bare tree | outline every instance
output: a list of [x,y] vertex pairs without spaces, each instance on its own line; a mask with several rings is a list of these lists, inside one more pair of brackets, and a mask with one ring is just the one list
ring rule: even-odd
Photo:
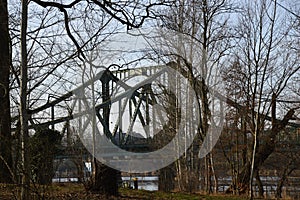
[[[238,113],[244,113],[244,118],[247,123],[245,131],[251,133],[249,150],[248,155],[252,155],[248,159],[239,175],[239,182],[244,187],[249,188],[249,196],[253,199],[253,193],[252,189],[253,183],[253,177],[255,177],[259,187],[260,195],[263,195],[263,188],[259,178],[259,169],[265,161],[274,150],[276,138],[276,135],[286,127],[289,121],[293,116],[296,108],[291,108],[279,118],[283,120],[278,120],[277,98],[288,93],[287,86],[300,68],[295,57],[285,45],[286,44],[291,27],[287,26],[285,30],[281,31],[285,23],[280,20],[284,16],[279,16],[277,11],[278,7],[275,1],[249,2],[244,5],[246,6],[241,17],[237,34],[237,50],[235,54],[235,64],[239,65],[239,70],[233,70],[233,64],[226,73],[238,73],[232,77],[237,77],[228,82],[234,83],[240,90],[241,97],[237,101],[244,106],[238,108]],[[241,75],[243,80],[238,80]]]
[[[86,57],[85,52],[93,50],[98,45],[108,36],[103,36],[100,41],[93,40],[110,24],[123,24],[128,29],[141,27],[147,18],[155,17],[155,11],[156,7],[166,5],[167,1],[146,2],[132,1],[93,1],[89,2],[76,0],[67,4],[45,1],[36,0],[31,2],[23,1],[23,10],[12,17],[17,17],[22,13],[22,24],[18,24],[13,18],[11,22],[16,29],[11,29],[12,37],[13,57],[14,57],[12,69],[15,81],[12,87],[17,97],[20,86],[21,96],[19,102],[17,98],[13,99],[16,107],[20,106],[22,155],[23,172],[23,183],[24,187],[22,193],[24,199],[28,198],[29,180],[29,168],[26,163],[28,156],[26,153],[26,141],[28,137],[28,120],[32,124],[40,123],[43,119],[40,120],[41,116],[34,116],[30,109],[48,103],[49,100],[57,95],[57,88],[64,87],[60,92],[63,93],[76,83],[69,81],[66,74],[71,74],[76,71],[77,62],[83,62]],[[117,194],[116,187],[109,187],[116,184],[116,180],[109,182],[109,178],[102,178],[99,175],[94,185],[98,185],[101,192],[114,195]],[[112,174],[102,170],[98,167],[99,174],[106,175]],[[93,42],[97,42],[90,48],[86,45]],[[15,50],[21,47],[22,57],[18,57],[20,50]],[[105,34],[109,35],[111,29],[107,29]],[[20,4],[15,2],[11,2],[16,4],[16,10]],[[72,46],[68,45],[70,43],[74,44]]]
[[0,6],[0,38],[1,36],[0,45],[0,75],[1,73],[0,80],[0,182],[12,182],[13,178],[12,179],[13,174],[11,174],[12,164],[11,139],[11,133],[10,109],[9,86],[10,61],[9,52],[9,38],[7,1],[1,1]]
[[[212,96],[209,94],[208,87],[216,84],[215,79],[219,70],[222,66],[223,58],[228,52],[230,48],[230,38],[232,37],[229,31],[229,13],[233,11],[230,1],[176,1],[175,5],[164,13],[161,18],[160,26],[162,26],[164,31],[161,32],[159,43],[155,47],[159,55],[177,63],[172,67],[185,75],[196,92],[199,99],[198,103],[201,110],[201,122],[198,128],[198,135],[186,156],[179,161],[177,173],[178,178],[185,186],[178,186],[184,190],[193,191],[199,188],[199,183],[194,180],[199,180],[199,176],[205,176],[205,181],[204,185],[208,193],[212,192],[212,184],[217,191],[217,179],[214,170],[212,154],[208,154],[205,159],[205,173],[200,174],[200,164],[198,156],[201,145],[209,129],[210,124],[214,124],[211,118],[211,105],[210,100]],[[188,159],[192,159],[193,166],[188,166]],[[183,175],[185,170],[187,175]],[[214,183],[211,182],[214,178]]]

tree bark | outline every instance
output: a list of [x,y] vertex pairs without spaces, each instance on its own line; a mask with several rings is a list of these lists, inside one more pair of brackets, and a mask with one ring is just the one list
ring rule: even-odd
[[293,159],[292,161],[291,159],[285,167],[279,180],[277,184],[276,193],[275,191],[275,196],[277,199],[282,198],[282,189],[288,177],[296,168],[296,167],[291,166],[293,163]]
[[259,171],[257,170],[255,174],[256,183],[258,187],[259,193],[258,191],[259,197],[259,198],[263,198],[264,192],[263,185],[259,175]]
[[94,182],[91,188],[90,187],[90,191],[97,193],[103,194],[107,196],[117,196],[118,194],[118,180],[120,173],[116,170],[105,165],[94,159],[96,170],[95,168],[95,173]]
[[12,161],[11,148],[10,111],[9,86],[9,76],[10,70],[9,66],[10,61],[9,54],[10,56],[9,49],[9,38],[8,23],[8,19],[7,0],[2,0],[0,3],[0,75],[0,134],[0,153],[1,157],[0,162],[0,182],[4,183],[8,183],[12,182],[12,178],[13,174],[11,174]]
[[21,73],[20,96],[20,113],[21,135],[21,172],[22,176],[21,183],[21,200],[30,200],[30,170],[28,148],[28,140],[29,136],[28,131],[28,125],[27,102],[27,86],[28,80],[27,57],[27,31],[28,9],[28,0],[22,0],[22,10],[21,33]]
[[[91,191],[104,194],[108,196],[117,196],[118,194],[118,178],[120,174],[118,171],[105,165],[94,159],[94,168],[95,166],[94,172],[93,183],[92,181]],[[102,86],[102,101],[105,102],[110,100],[110,95],[109,88],[110,90],[109,84],[110,80],[109,76],[105,73],[104,73],[100,80],[101,80]],[[109,126],[110,106],[106,106],[103,110],[103,119],[105,124],[103,124],[103,132],[107,135],[108,135],[109,129],[108,131]]]
[[175,187],[174,182],[175,184],[175,172],[176,168],[175,167],[175,163],[173,163],[168,166],[159,170],[159,178],[158,189],[159,191],[170,192],[173,190],[174,190]]

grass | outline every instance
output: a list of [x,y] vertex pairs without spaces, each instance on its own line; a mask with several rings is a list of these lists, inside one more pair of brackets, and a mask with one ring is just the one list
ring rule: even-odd
[[246,198],[239,197],[226,195],[210,195],[192,194],[175,192],[173,193],[168,193],[156,191],[135,190],[124,189],[120,189],[120,195],[124,197],[127,197],[132,199],[151,200],[239,200],[244,199],[246,200]]
[[[123,188],[119,190],[119,197],[107,197],[102,195],[96,194],[90,194],[85,191],[84,187],[80,184],[69,183],[67,184],[53,184],[47,187],[43,186],[36,187],[36,189],[39,189],[39,196],[37,193],[33,194],[32,199],[35,200],[43,199],[64,200],[78,200],[76,199],[85,200],[107,199],[118,200],[126,200],[130,199],[137,200],[240,200],[247,199],[241,197],[225,195],[209,195],[195,194],[181,193],[177,192],[169,193],[154,191],[137,190],[123,189]],[[16,199],[16,192],[20,189],[14,185],[4,184],[0,184],[0,200],[12,199]]]

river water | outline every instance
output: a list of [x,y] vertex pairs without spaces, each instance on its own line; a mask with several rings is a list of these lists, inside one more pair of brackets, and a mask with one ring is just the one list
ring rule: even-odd
[[157,191],[158,189],[158,177],[156,176],[144,176],[146,177],[138,176],[134,176],[130,177],[128,176],[124,176],[122,177],[123,185],[127,183],[133,187],[133,178],[137,178],[138,180],[138,189],[141,189],[151,191]]
[[[122,176],[122,183],[123,187],[127,187],[131,186],[133,188],[134,184],[133,183],[133,178],[137,178],[138,180],[138,189],[141,189],[150,191],[154,191],[158,190],[158,176]],[[288,180],[282,190],[282,196],[285,198],[300,200],[300,178],[296,177],[289,177]],[[279,179],[278,177],[261,177],[261,180],[263,184],[265,193],[265,196],[269,198],[273,198],[275,194],[277,187],[277,183]],[[231,177],[224,177],[218,179],[218,191],[221,193],[225,192],[228,188],[232,181]],[[56,182],[77,182],[79,178],[55,178],[51,181]],[[258,188],[256,187],[255,191],[258,191]]]
[[[138,189],[142,189],[150,191],[154,191],[158,190],[158,177],[156,176],[144,176],[146,177],[139,176],[135,177],[135,176],[130,177],[125,175],[122,179],[123,183],[129,183],[133,188],[133,178],[138,178]],[[290,178],[286,185],[283,187],[282,192],[282,196],[286,198],[298,200],[300,200],[300,182],[299,178],[294,178],[290,177]],[[264,186],[265,194],[265,196],[269,198],[273,198],[275,194],[277,187],[276,188],[277,181],[280,179],[277,177],[261,177],[261,180]],[[223,178],[219,178],[218,182],[219,184],[218,191],[221,193],[225,192],[229,187],[232,182],[232,181],[231,177],[225,177]],[[255,189],[258,195],[258,189],[256,186],[256,189]]]

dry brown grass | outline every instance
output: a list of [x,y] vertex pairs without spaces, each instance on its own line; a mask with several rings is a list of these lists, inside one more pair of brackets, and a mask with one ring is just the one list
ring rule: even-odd
[[[49,186],[32,186],[32,195],[31,200],[38,200],[42,199],[49,200],[47,199],[59,200],[97,200],[103,200],[107,199],[116,200],[127,200],[131,199],[142,200],[179,200],[183,199],[188,200],[235,200],[246,199],[241,197],[236,197],[225,195],[211,195],[211,196],[199,194],[191,194],[175,192],[176,193],[167,193],[155,191],[155,192],[140,190],[120,189],[120,193],[118,197],[109,197],[99,194],[93,194],[89,193],[84,189],[83,185],[74,183],[58,184],[56,183]],[[0,186],[0,200],[6,200],[17,199],[17,194],[20,189],[18,185],[2,184]]]

